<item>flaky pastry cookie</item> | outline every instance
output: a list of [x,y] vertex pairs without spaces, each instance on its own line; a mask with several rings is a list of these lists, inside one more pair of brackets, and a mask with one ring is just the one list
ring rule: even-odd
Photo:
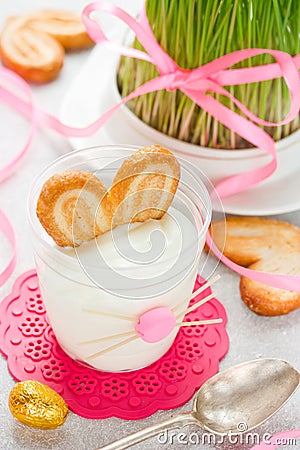
[[160,219],[170,206],[178,185],[180,174],[180,165],[172,153],[156,145],[153,145],[139,150],[125,160],[115,176],[112,187],[107,191],[105,187],[97,177],[85,172],[71,170],[53,176],[44,184],[37,202],[37,215],[43,227],[59,246],[74,246],[91,239],[116,226],[132,222],[141,222],[151,219]]
[[54,79],[59,73],[63,65],[64,59],[64,49],[69,50],[74,50],[89,47],[94,44],[86,32],[80,16],[72,12],[56,10],[42,10],[33,13],[25,14],[7,19],[0,38],[0,53],[3,64],[17,73],[28,81],[38,83],[45,83]]
[[109,204],[107,200],[107,191],[105,187],[98,178],[91,174],[79,171],[71,170],[62,173],[53,175],[43,186],[37,202],[37,215],[42,225],[47,232],[59,246],[75,246],[93,238],[110,229],[111,221]]
[[46,33],[34,29],[27,26],[26,21],[23,17],[17,17],[15,18],[10,18],[6,23],[1,35],[0,42],[0,52],[2,61],[5,66],[14,71],[27,80],[31,82],[42,83],[50,81],[56,77],[63,66],[64,58],[64,50],[61,44]]
[[31,28],[46,33],[57,40],[66,50],[77,50],[90,47],[95,44],[90,38],[86,31],[83,23],[79,15],[70,11],[52,10],[41,10],[28,16],[27,25]]
[[160,219],[165,213],[169,207],[176,192],[180,176],[180,166],[174,155],[168,150],[157,145],[151,145],[137,151],[124,161],[113,180],[112,186],[109,191],[112,213],[113,226],[126,223],[135,222],[141,222],[151,219]]
[[[211,229],[212,237],[219,250],[223,249],[224,255],[236,263],[254,270],[272,273],[278,273],[294,275],[300,275],[300,228],[286,222],[263,218],[247,217],[231,217],[226,219],[226,229],[223,221],[212,222]],[[272,316],[286,314],[300,307],[300,293],[271,287],[241,276],[240,286],[241,298],[250,309],[258,314]]]

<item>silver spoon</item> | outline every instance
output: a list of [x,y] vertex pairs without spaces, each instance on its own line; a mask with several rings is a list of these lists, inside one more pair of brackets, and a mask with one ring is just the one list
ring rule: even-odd
[[277,359],[259,359],[234,366],[210,378],[197,392],[194,398],[192,411],[175,416],[163,422],[153,425],[98,449],[105,450],[122,450],[164,431],[183,427],[189,424],[195,424],[214,434],[223,435],[230,433],[242,433],[251,430],[264,422],[277,412],[287,401],[296,389],[300,380],[300,373],[287,362]]

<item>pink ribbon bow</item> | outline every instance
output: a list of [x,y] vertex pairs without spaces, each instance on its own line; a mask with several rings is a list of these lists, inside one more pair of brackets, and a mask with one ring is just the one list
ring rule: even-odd
[[[227,178],[216,186],[216,190],[221,198],[237,193],[257,184],[268,177],[277,169],[277,159],[275,145],[273,139],[263,130],[245,118],[226,107],[206,92],[210,92],[223,95],[231,99],[247,117],[259,125],[272,126],[277,126],[285,124],[295,118],[300,108],[300,80],[296,62],[300,65],[300,54],[295,61],[289,54],[281,51],[264,49],[249,49],[237,51],[221,57],[195,69],[189,70],[181,69],[176,63],[161,47],[153,34],[147,18],[144,3],[142,9],[139,22],[133,18],[122,9],[110,3],[102,2],[96,2],[88,5],[84,8],[82,18],[90,37],[96,42],[107,46],[118,53],[147,61],[155,65],[160,75],[141,86],[122,100],[122,104],[138,96],[163,89],[170,91],[179,89],[203,109],[233,131],[255,146],[266,150],[272,157],[271,161],[265,166]],[[260,81],[283,76],[288,87],[291,98],[290,110],[285,119],[278,123],[268,122],[259,118],[250,111],[221,85],[228,83],[232,85],[245,83],[245,74],[249,82]],[[125,47],[109,41],[98,23],[89,17],[94,10],[109,13],[125,22],[134,33],[147,52]],[[251,78],[251,69],[238,69],[227,71],[230,67],[246,59],[263,54],[270,54],[276,59],[277,64],[255,67],[255,77]],[[234,72],[232,80],[228,72]],[[269,76],[265,76],[268,68]],[[120,102],[117,107],[121,106]]]
[[[26,93],[26,99],[18,95],[6,86],[0,86],[0,98],[31,121],[32,127],[25,146],[18,155],[0,171],[0,181],[11,175],[29,147],[36,125],[43,125],[53,129],[65,136],[81,137],[91,135],[107,122],[117,109],[129,100],[145,94],[163,89],[170,90],[179,89],[212,116],[255,146],[265,150],[271,157],[270,162],[259,168],[230,177],[220,182],[216,187],[216,191],[221,198],[237,193],[257,184],[268,177],[276,170],[277,164],[276,148],[273,139],[263,130],[256,125],[278,126],[287,123],[297,116],[300,106],[300,80],[298,70],[300,66],[300,55],[293,57],[282,51],[263,49],[250,49],[233,52],[192,70],[181,69],[171,57],[164,51],[156,40],[149,25],[144,4],[143,5],[139,22],[120,8],[110,3],[100,1],[87,5],[83,10],[82,19],[90,36],[95,42],[104,45],[121,54],[147,61],[155,65],[160,75],[141,86],[103,114],[94,122],[83,128],[69,127],[60,122],[56,117],[41,110],[34,104],[28,85],[16,75],[4,68],[0,68],[0,80],[8,80]],[[278,123],[267,122],[256,116],[226,90],[223,86],[255,82],[284,77],[291,97],[290,110],[285,119]],[[93,11],[108,13],[124,21],[142,44],[146,52],[122,46],[108,40],[101,28],[90,16]],[[300,292],[300,276],[296,276],[258,272],[241,267],[222,255],[208,235],[207,241],[213,252],[228,266],[240,274],[272,286]],[[275,57],[276,63],[244,69],[228,69],[232,66],[248,58],[266,53]],[[252,122],[226,107],[211,96],[208,92],[217,93],[228,97]]]

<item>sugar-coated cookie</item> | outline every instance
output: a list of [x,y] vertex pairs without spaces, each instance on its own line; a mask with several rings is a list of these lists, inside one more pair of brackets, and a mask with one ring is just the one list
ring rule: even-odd
[[68,11],[52,10],[42,10],[32,13],[25,14],[7,19],[0,38],[0,53],[2,61],[4,65],[17,73],[28,81],[38,83],[46,83],[56,78],[63,66],[64,60],[64,49],[69,50],[74,50],[89,47],[94,44],[86,32],[79,15]]
[[43,186],[37,202],[37,215],[42,225],[48,233],[59,246],[74,246],[79,245],[83,242],[91,239],[110,229],[111,222],[109,205],[107,201],[107,191],[105,187],[98,178],[91,174],[80,171],[70,170],[62,173],[53,175]]
[[137,222],[141,222],[150,219],[160,219],[165,213],[169,207],[176,192],[180,176],[180,166],[174,155],[168,150],[163,148],[158,145],[151,145],[135,152],[129,158],[125,160],[120,168],[117,172],[109,192],[114,226],[124,223]]

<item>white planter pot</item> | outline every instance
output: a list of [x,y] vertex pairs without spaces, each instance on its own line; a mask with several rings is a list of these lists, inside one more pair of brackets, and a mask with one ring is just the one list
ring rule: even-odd
[[[157,143],[173,150],[175,154],[187,160],[199,168],[214,184],[229,176],[262,166],[270,160],[270,156],[260,149],[225,150],[206,148],[180,141],[163,134],[140,121],[124,104],[96,134],[83,138],[74,138],[70,139],[72,146],[77,149],[93,146],[109,144],[126,144],[142,146],[152,143]],[[226,212],[235,214],[252,215],[272,215],[294,211],[300,208],[299,184],[300,172],[300,130],[290,136],[276,143],[278,154],[279,165],[277,171],[268,179],[258,185],[248,190],[224,199],[223,204]],[[119,57],[106,48],[99,46],[94,49],[89,59],[75,79],[64,100],[61,115],[63,122],[73,126],[82,127],[89,124],[121,99],[116,84],[116,73]]]

